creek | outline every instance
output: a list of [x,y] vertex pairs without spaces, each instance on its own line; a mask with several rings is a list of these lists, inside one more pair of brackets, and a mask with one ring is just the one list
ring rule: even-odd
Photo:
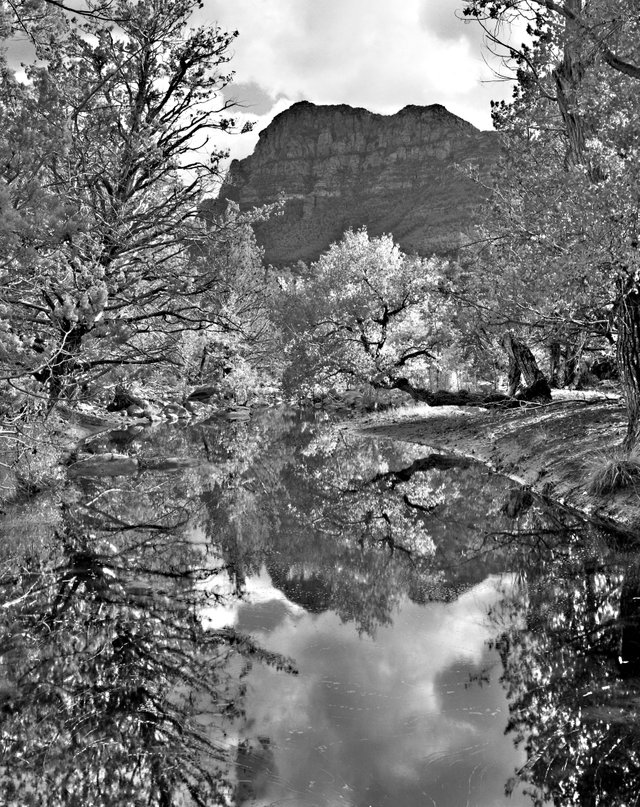
[[[3,717],[0,775],[7,805],[268,805],[382,807],[422,805],[488,807],[553,804],[633,805],[640,790],[640,631],[640,566],[635,553],[618,548],[607,535],[511,488],[508,482],[467,461],[457,463],[410,444],[360,437],[320,415],[309,417],[287,410],[268,410],[248,418],[217,418],[200,425],[116,430],[89,441],[88,473],[76,470],[66,485],[10,507],[2,526],[5,553],[0,576],[2,635],[0,701]],[[116,477],[97,472],[102,456],[126,457]]]

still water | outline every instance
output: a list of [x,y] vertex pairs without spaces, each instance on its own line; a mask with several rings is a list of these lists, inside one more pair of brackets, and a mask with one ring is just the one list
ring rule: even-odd
[[[3,523],[0,696],[2,714],[1,803],[9,805],[261,805],[384,807],[421,805],[491,807],[548,804],[629,805],[639,803],[640,566],[636,554],[473,465],[430,454],[424,448],[358,437],[325,421],[285,411],[269,411],[245,421],[221,418],[199,426],[120,430],[91,439],[70,469],[68,483],[9,508]],[[116,470],[104,458],[116,452],[122,459]]]

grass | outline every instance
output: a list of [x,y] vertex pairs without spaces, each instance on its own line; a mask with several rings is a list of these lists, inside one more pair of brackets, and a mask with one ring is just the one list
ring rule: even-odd
[[593,495],[602,496],[640,484],[640,457],[636,454],[628,454],[620,451],[611,455],[605,455],[593,460],[588,482],[588,492]]

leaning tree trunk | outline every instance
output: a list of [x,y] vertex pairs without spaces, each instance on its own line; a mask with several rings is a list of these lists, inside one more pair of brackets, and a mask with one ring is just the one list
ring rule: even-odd
[[506,332],[503,336],[501,342],[509,357],[509,367],[508,376],[509,384],[508,395],[514,398],[522,377],[524,380],[525,388],[518,397],[524,400],[551,400],[551,391],[545,375],[539,368],[536,360],[531,351],[524,342],[516,339],[511,332]]
[[640,293],[636,281],[631,278],[621,282],[621,291],[616,313],[616,322],[618,334],[617,345],[617,363],[623,391],[625,396],[628,420],[627,432],[623,445],[628,451],[636,446],[640,438]]

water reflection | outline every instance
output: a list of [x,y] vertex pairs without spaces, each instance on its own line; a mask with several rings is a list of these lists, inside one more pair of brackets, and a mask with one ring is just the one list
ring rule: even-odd
[[[318,616],[277,611],[282,615],[277,625],[270,620],[258,633],[268,646],[295,657],[301,674],[294,680],[286,680],[260,668],[248,677],[246,731],[270,738],[267,758],[260,744],[243,757],[238,776],[242,783],[237,804],[280,804],[292,800],[298,805],[348,804],[399,805],[435,804],[451,807],[469,803],[479,806],[528,803],[522,798],[505,799],[504,786],[515,764],[525,759],[514,754],[512,742],[504,736],[506,702],[499,686],[500,658],[486,645],[492,634],[486,619],[487,610],[500,600],[502,586],[498,578],[489,578],[449,604],[431,602],[423,607],[404,599],[391,626],[378,629],[375,639],[360,635],[330,611]],[[237,625],[256,628],[252,604],[240,606]],[[494,685],[480,687],[472,682],[481,679]]]
[[495,645],[501,654],[503,666],[502,682],[507,692],[510,716],[507,732],[526,753],[526,761],[508,784],[527,782],[531,787],[532,798],[539,804],[546,798],[554,804],[621,805],[637,804],[640,790],[640,684],[638,660],[640,581],[637,562],[582,543],[548,559],[546,574],[522,581],[501,604],[499,623],[507,613],[509,626],[501,632]]
[[[268,804],[290,801],[302,805],[481,804],[632,804],[639,789],[637,735],[640,575],[633,552],[626,553],[472,464],[427,454],[417,447],[354,438],[324,422],[308,422],[292,413],[271,411],[249,421],[107,434],[89,442],[68,486],[10,508],[1,537],[7,549],[0,574],[2,753],[0,769],[7,804]],[[123,452],[115,478],[104,465],[104,452]]]

